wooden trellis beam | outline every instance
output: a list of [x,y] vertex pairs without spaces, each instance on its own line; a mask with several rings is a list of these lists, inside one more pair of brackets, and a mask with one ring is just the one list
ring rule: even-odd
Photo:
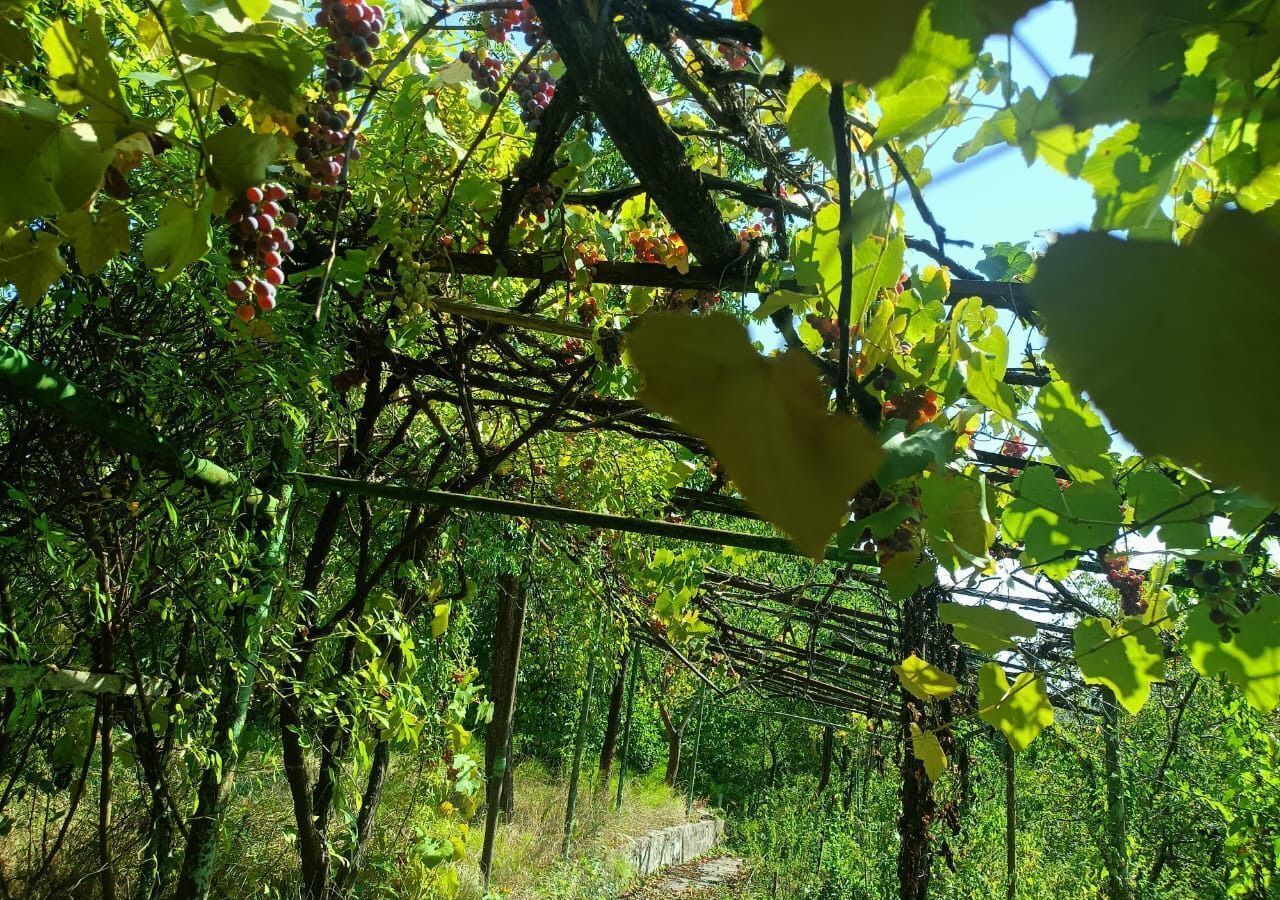
[[[32,689],[93,695],[132,697],[138,695],[138,683],[132,676],[114,672],[96,672],[62,668],[55,665],[38,665],[19,663],[0,663],[0,688]],[[164,695],[167,690],[166,682],[162,678],[143,676],[142,687],[148,696],[155,697]]]

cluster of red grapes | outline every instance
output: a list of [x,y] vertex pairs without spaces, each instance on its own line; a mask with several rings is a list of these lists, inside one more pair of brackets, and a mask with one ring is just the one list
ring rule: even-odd
[[563,194],[563,188],[548,181],[542,181],[530,187],[525,194],[525,203],[530,212],[539,223],[545,223],[549,211],[555,208]]
[[578,306],[575,313],[578,320],[583,326],[589,326],[594,323],[599,314],[598,304],[594,297],[588,296]]
[[763,238],[763,226],[758,223],[740,230],[737,236],[739,255],[746,255],[750,250],[753,243]]
[[[311,176],[312,184],[309,189],[309,200],[318,201],[323,194],[323,189],[337,184],[346,161],[345,150],[349,135],[350,114],[345,110],[337,110],[329,102],[311,102],[304,113],[298,115],[296,121],[297,129],[292,136],[296,146],[295,157]],[[352,145],[351,160],[359,159],[359,149]]]
[[[762,217],[764,226],[772,231],[775,225],[775,218],[777,214],[777,209],[772,206],[762,206],[757,209]],[[788,192],[785,186],[779,185],[776,192],[779,199],[786,199]]]
[[[912,548],[916,530],[908,524],[900,524],[890,535],[876,539],[869,529],[864,529],[858,538],[859,545],[869,552],[873,551],[883,555],[890,555],[909,552]],[[881,489],[873,483],[868,483],[855,495],[852,506],[852,511],[855,521],[863,520],[894,505],[897,501],[894,495]],[[918,494],[911,496],[913,504],[919,505]]]
[[333,94],[349,91],[363,78],[363,70],[371,66],[373,62],[372,50],[380,45],[380,35],[385,24],[385,11],[382,7],[370,5],[363,0],[333,0],[321,7],[316,17],[316,26],[327,28],[331,40],[324,50],[328,75],[324,84],[326,92]]
[[724,59],[731,70],[737,71],[746,67],[750,58],[749,52],[740,44],[732,42],[720,42],[717,47],[718,54]]
[[907,422],[907,430],[912,431],[933,420],[939,413],[937,393],[930,389],[915,389],[899,393],[886,400],[882,409],[885,418],[900,419]]
[[522,121],[530,131],[536,131],[540,125],[543,114],[554,95],[556,87],[555,79],[547,69],[534,70],[527,64],[523,64],[512,82],[512,89],[517,92]]
[[585,353],[585,346],[581,340],[576,338],[567,338],[560,349],[560,355],[559,360],[560,364],[566,367],[574,365]]
[[896,379],[896,374],[892,369],[882,368],[875,376],[872,380],[871,385],[874,389],[882,393],[888,391]]
[[1029,452],[1029,446],[1023,441],[1019,435],[1013,434],[1004,441],[1000,449],[1000,454],[1006,456],[1018,459],[1025,459]]
[[224,216],[232,231],[232,249],[229,254],[230,264],[242,274],[227,283],[227,294],[238,303],[236,313],[239,319],[246,323],[255,317],[255,306],[263,311],[270,311],[276,307],[276,290],[285,280],[282,264],[285,255],[294,248],[287,230],[298,225],[298,216],[282,206],[288,195],[284,186],[273,184],[249,187],[242,197],[233,202]]
[[470,67],[472,78],[475,83],[483,89],[482,98],[485,102],[491,105],[496,104],[497,100],[496,90],[498,86],[502,70],[502,62],[495,57],[488,57],[482,58],[470,50],[463,50],[459,55],[459,59]]
[[544,39],[543,28],[529,0],[522,0],[518,8],[509,10],[499,19],[495,19],[486,29],[486,37],[499,42],[505,42],[511,30],[521,30],[529,43],[533,44]]
[[1123,555],[1110,555],[1104,561],[1104,568],[1108,582],[1116,589],[1120,597],[1122,610],[1126,616],[1140,615],[1146,611],[1147,604],[1141,595],[1146,573],[1130,569],[1128,557]]
[[[818,334],[821,338],[825,347],[829,349],[837,347],[839,343],[839,327],[838,320],[833,317],[822,317],[812,313],[806,315],[806,321]],[[855,330],[855,326],[850,326],[851,337]]]

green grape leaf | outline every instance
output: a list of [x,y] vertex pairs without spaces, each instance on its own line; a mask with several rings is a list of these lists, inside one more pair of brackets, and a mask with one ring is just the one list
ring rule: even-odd
[[1035,410],[1040,423],[1039,434],[1052,452],[1057,463],[1067,470],[1075,481],[1092,483],[1110,478],[1113,468],[1112,462],[1107,454],[1110,446],[1110,438],[1097,414],[1065,383],[1054,380],[1040,389],[1036,399]]
[[1132,715],[1137,715],[1148,700],[1152,683],[1164,681],[1164,649],[1155,630],[1144,624],[1141,617],[1134,616],[1114,625],[1105,618],[1086,618],[1075,627],[1073,634],[1075,658],[1087,684],[1102,684],[1112,692],[1118,702]]
[[907,423],[900,419],[889,420],[880,433],[885,459],[875,477],[878,484],[886,486],[922,472],[932,464],[940,468],[945,467],[953,452],[957,436],[955,431],[943,428],[933,423],[928,423],[910,433],[906,432]]
[[910,596],[917,590],[934,583],[937,576],[937,566],[933,563],[918,550],[896,553],[880,557],[880,574],[891,597],[896,600],[901,600]]
[[203,143],[210,160],[210,181],[216,187],[224,189],[239,197],[247,187],[263,184],[266,179],[267,167],[282,154],[281,138],[272,134],[256,134],[240,124],[223,129],[212,135]]
[[894,139],[910,141],[932,128],[945,113],[946,104],[950,96],[950,80],[937,76],[932,76],[911,83],[898,92],[877,98],[883,114],[877,124],[872,147],[880,147]]
[[914,721],[910,725],[913,754],[924,766],[930,781],[935,781],[947,770],[947,758],[936,735],[931,731],[923,731]]
[[[1280,258],[1280,232],[1252,214],[1229,212],[1208,218],[1188,247],[1122,240],[1101,234],[1076,234],[1061,239],[1049,249],[1029,290],[1046,323],[1049,346],[1072,383],[1086,391],[1112,422],[1143,454],[1168,456],[1226,485],[1238,485],[1273,502],[1280,502],[1280,472],[1270,452],[1280,438],[1280,395],[1268,390],[1222,391],[1220,384],[1269,385],[1280,379],[1280,359],[1270,338],[1280,329],[1280,307],[1275,302],[1271,260]],[[1203,301],[1208,296],[1216,298],[1211,310]]]
[[788,290],[777,290],[769,293],[767,297],[752,313],[753,318],[759,321],[764,321],[777,311],[788,308],[801,311],[811,306],[816,299],[814,295]]
[[101,183],[103,173],[114,157],[115,149],[100,144],[93,126],[85,122],[61,123],[56,108],[34,98],[0,98],[0,171],[5,172],[6,186],[0,193],[0,224],[33,219],[39,216],[73,210],[88,202]]
[[219,83],[250,99],[262,99],[282,109],[291,108],[296,100],[298,90],[310,75],[313,67],[313,60],[305,48],[286,44],[277,36],[257,32],[227,33],[204,31],[183,26],[174,33],[175,49],[213,62],[215,68],[212,74]]
[[1261,712],[1269,713],[1280,704],[1280,596],[1266,595],[1246,614],[1236,616],[1230,624],[1237,630],[1224,642],[1218,627],[1209,616],[1215,605],[1201,601],[1188,615],[1182,645],[1194,667],[1208,678],[1222,673],[1241,689],[1250,705]]
[[1214,498],[1201,488],[1184,489],[1160,472],[1152,470],[1142,470],[1131,476],[1125,483],[1125,493],[1134,510],[1135,523],[1142,526],[1137,531],[1148,536],[1158,527],[1160,540],[1169,548],[1198,549],[1209,541],[1210,532],[1208,523],[1213,514]]
[[818,76],[812,73],[805,73],[796,78],[788,92],[784,119],[791,147],[799,151],[808,150],[821,162],[830,168],[835,166],[835,144],[829,116],[829,105],[830,91]]
[[987,723],[999,729],[1015,752],[1023,750],[1047,727],[1053,724],[1054,712],[1042,677],[1030,672],[1019,673],[1011,687],[1003,667],[996,663],[986,663],[979,672],[979,716]]
[[944,699],[954,693],[958,686],[957,680],[951,675],[937,668],[913,652],[900,663],[892,667],[902,686],[907,692],[921,700]]
[[1041,566],[1051,577],[1062,577],[1074,568],[1079,553],[1111,542],[1117,535],[1121,522],[1119,494],[1108,484],[1073,483],[1065,492],[1060,489],[1052,471],[1046,467],[1034,466],[1024,471],[1012,484],[1015,498],[1005,509],[1001,517],[1001,527],[1007,540],[1024,545],[1026,563]]
[[431,631],[433,638],[440,638],[447,630],[449,625],[451,612],[451,604],[447,602],[433,605],[433,617],[430,622]]
[[56,99],[73,112],[88,105],[93,111],[93,118],[128,121],[129,115],[120,86],[119,77],[111,61],[110,50],[99,13],[91,9],[85,14],[82,25],[77,26],[65,19],[59,19],[47,28],[40,43],[47,55],[50,84]]
[[939,606],[939,617],[943,622],[952,626],[957,639],[985,653],[993,653],[1015,647],[1015,638],[1031,638],[1037,636],[1038,630],[1035,624],[1012,610],[995,608],[987,605],[972,606],[955,603],[944,603]]
[[0,17],[0,59],[20,65],[30,64],[34,57],[34,47],[27,29],[16,23]]
[[954,474],[948,471],[930,473],[919,484],[924,526],[931,539],[931,544],[941,563],[953,572],[977,564],[986,557],[997,531],[988,514],[985,479]]
[[34,232],[24,226],[8,232],[0,243],[0,280],[13,284],[23,306],[33,307],[41,301],[51,285],[64,275],[67,268],[58,251],[59,240],[57,236],[46,232]]
[[143,258],[149,268],[161,270],[156,280],[162,284],[172,281],[191,263],[204,257],[211,249],[211,232],[210,221],[214,192],[207,189],[199,206],[194,208],[178,197],[171,198],[159,215],[158,223],[143,239]]
[[825,396],[812,365],[798,352],[767,359],[755,352],[745,327],[725,314],[702,317],[659,312],[643,318],[627,340],[631,357],[646,383],[639,396],[643,402],[707,442],[751,507],[787,534],[806,553],[820,558],[830,537],[846,519],[849,499],[878,470],[883,454],[874,436],[853,417],[832,415],[826,408]]
[[878,539],[886,537],[908,521],[918,520],[920,513],[910,502],[902,501],[860,519],[846,523],[837,533],[835,543],[840,550],[848,550],[854,545],[865,531],[869,531],[874,538]]
[[119,253],[128,251],[130,246],[129,217],[123,206],[113,202],[107,202],[102,205],[96,217],[84,208],[73,210],[58,217],[57,226],[65,241],[73,245],[78,268],[85,274],[94,274]]
[[854,5],[838,0],[763,0],[753,13],[752,18],[778,53],[790,62],[808,67],[829,79],[858,82],[868,86],[893,73],[899,61],[910,48],[920,14],[926,5],[925,0],[903,0],[893,3],[859,3]]

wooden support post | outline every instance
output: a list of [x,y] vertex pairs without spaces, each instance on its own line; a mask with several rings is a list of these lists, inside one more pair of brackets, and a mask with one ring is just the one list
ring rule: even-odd
[[608,791],[618,736],[621,725],[622,707],[625,691],[625,685],[632,649],[629,645],[621,652],[618,669],[610,694],[605,728],[599,762],[599,781],[598,790],[603,796]]
[[686,817],[690,814],[695,792],[700,744],[700,738],[703,721],[706,683],[699,683],[697,719],[695,729],[695,739],[690,776],[686,804]]
[[619,763],[619,774],[615,806],[615,810],[620,810],[623,802],[624,788],[630,744],[637,678],[642,660],[642,647],[638,643],[634,645],[632,653],[631,669],[628,680],[625,721],[623,737],[622,755]]
[[505,778],[510,764],[509,753],[526,604],[525,587],[516,575],[504,574],[499,578],[498,605],[493,642],[493,669],[491,688],[494,711],[487,733],[485,750],[486,772],[486,807],[485,830],[480,861],[481,872],[486,886],[490,877],[497,827],[502,804]]
[[1108,877],[1108,897],[1112,900],[1133,900],[1134,894],[1128,862],[1126,791],[1121,758],[1118,708],[1110,696],[1100,696],[1100,703],[1103,713],[1102,733],[1104,746],[1106,817],[1103,838],[1103,855]]
[[584,749],[593,690],[596,664],[594,658],[589,662],[585,689],[580,709],[568,792],[562,848],[562,855],[567,856],[570,852],[582,758]]

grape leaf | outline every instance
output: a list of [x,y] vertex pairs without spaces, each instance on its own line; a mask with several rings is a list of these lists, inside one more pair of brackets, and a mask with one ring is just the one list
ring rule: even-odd
[[1119,494],[1108,484],[1073,483],[1065,492],[1060,489],[1051,470],[1046,467],[1036,466],[1024,471],[1013,483],[1015,498],[1005,509],[1001,517],[1001,528],[1007,540],[1024,545],[1026,562],[1032,565],[1044,564],[1044,571],[1052,577],[1062,577],[1073,569],[1080,551],[1094,548],[1113,541],[1121,523]]
[[0,192],[0,223],[10,223],[74,209],[86,203],[100,184],[104,170],[114,157],[115,151],[100,144],[93,126],[85,122],[63,123],[59,121],[56,108],[33,98],[11,96],[0,101],[0,171],[6,175],[5,189]]
[[996,534],[987,509],[985,480],[959,475],[944,470],[930,474],[919,481],[921,505],[924,515],[923,522],[940,563],[955,572],[985,558]]
[[1114,625],[1105,618],[1086,618],[1075,627],[1073,634],[1075,658],[1087,684],[1102,684],[1110,689],[1118,702],[1132,715],[1137,715],[1149,698],[1152,683],[1164,680],[1164,649],[1154,629],[1143,624],[1141,617],[1134,616]]
[[829,117],[829,105],[830,91],[817,75],[805,72],[795,80],[788,92],[785,116],[786,129],[791,146],[797,150],[808,150],[817,159],[830,168],[835,165],[835,143]]
[[59,238],[47,232],[34,232],[23,226],[8,232],[0,243],[0,279],[13,284],[23,305],[29,307],[35,306],[41,301],[51,285],[66,272],[67,268],[58,251]]
[[217,82],[251,99],[263,99],[278,107],[287,109],[292,106],[298,90],[311,73],[314,61],[303,47],[287,45],[277,36],[255,32],[235,33],[209,32],[185,26],[174,32],[175,47],[183,52],[209,60],[215,64]]
[[880,557],[880,574],[891,597],[897,600],[905,599],[921,588],[934,583],[937,576],[937,566],[918,550],[895,553]]
[[1015,752],[1025,749],[1040,733],[1054,722],[1054,712],[1042,677],[1030,672],[1019,673],[1011,687],[1004,669],[998,663],[987,663],[979,672],[979,715],[984,721],[1000,730]]
[[928,423],[910,433],[905,432],[908,423],[900,419],[889,420],[881,431],[882,447],[884,451],[884,461],[875,477],[878,484],[886,486],[924,471],[929,465],[934,464],[940,468],[945,467],[951,456],[957,437],[956,431],[945,429],[933,423]]
[[85,274],[94,274],[118,253],[127,251],[130,247],[129,218],[123,206],[113,202],[102,204],[96,218],[86,209],[77,209],[59,216],[57,225],[65,240],[73,245],[78,268]]
[[267,166],[280,156],[282,149],[279,137],[272,134],[256,134],[240,124],[222,129],[210,137],[203,143],[210,160],[210,180],[215,186],[229,191],[238,197],[248,187],[262,184],[266,178]]
[[1048,445],[1057,463],[1067,470],[1076,482],[1098,482],[1110,477],[1114,466],[1107,454],[1110,445],[1110,438],[1096,413],[1065,383],[1055,380],[1039,390],[1034,407],[1040,423],[1040,436]]
[[0,58],[19,65],[25,65],[30,63],[34,56],[34,48],[28,31],[20,25],[5,18],[0,18]]
[[1015,638],[1032,638],[1039,632],[1036,625],[1012,610],[1000,609],[985,605],[963,605],[956,603],[944,603],[939,606],[939,616],[942,621],[952,626],[957,639],[985,653],[993,653],[1015,647]]
[[935,125],[945,111],[945,106],[950,95],[950,82],[937,75],[913,82],[897,92],[879,98],[882,115],[877,125],[872,147],[881,147],[893,139],[912,140]]
[[1238,629],[1227,642],[1222,641],[1218,626],[1209,618],[1214,604],[1201,601],[1188,615],[1182,645],[1193,665],[1200,673],[1208,677],[1223,673],[1244,692],[1246,700],[1256,709],[1265,713],[1272,711],[1280,702],[1280,597],[1268,595],[1261,598],[1252,610],[1236,619],[1232,624]]
[[[1142,470],[1133,475],[1125,482],[1125,493],[1134,510],[1135,523],[1153,523],[1137,529],[1147,536],[1159,527],[1159,538],[1167,547],[1193,549],[1201,548],[1208,542],[1210,534],[1208,523],[1213,514],[1213,498],[1202,489],[1185,490],[1160,472],[1152,470]],[[1194,499],[1196,492],[1203,495]]]
[[802,551],[819,558],[828,540],[847,517],[848,501],[879,467],[883,454],[874,436],[853,417],[830,415],[815,371],[802,355],[795,353],[765,359],[754,350],[745,327],[724,314],[702,317],[660,312],[644,317],[628,339],[631,357],[646,383],[639,395],[643,402],[705,440],[742,492],[749,505],[787,534]]
[[1280,359],[1271,340],[1280,328],[1280,307],[1275,303],[1272,261],[1280,257],[1280,232],[1257,217],[1241,212],[1229,212],[1208,218],[1187,247],[1121,240],[1102,234],[1076,234],[1061,239],[1049,249],[1029,290],[1046,323],[1049,346],[1072,383],[1087,391],[1115,426],[1145,455],[1166,455],[1227,485],[1238,485],[1273,502],[1280,502],[1280,467],[1275,466],[1272,449],[1280,438],[1280,393],[1266,389],[1222,391],[1221,384],[1269,386],[1280,380]]
[[149,268],[162,270],[156,280],[162,284],[172,281],[191,263],[202,258],[211,248],[210,218],[214,193],[207,189],[198,207],[193,208],[179,197],[172,197],[160,214],[157,225],[143,239],[143,257]]
[[112,63],[101,16],[91,8],[84,16],[82,24],[78,26],[61,18],[46,29],[40,43],[48,58],[48,70],[52,90],[57,100],[73,112],[87,106],[92,110],[91,118],[127,121],[129,115],[120,86],[119,77]]
[[913,754],[924,766],[930,780],[935,781],[947,770],[947,758],[935,734],[931,731],[923,731],[914,721],[910,725]]
[[433,614],[430,624],[432,636],[438,638],[442,636],[448,628],[451,611],[451,604],[447,602],[433,605]]
[[920,700],[944,699],[954,693],[958,686],[956,679],[951,675],[937,668],[913,652],[900,663],[892,667],[904,689]]
[[829,79],[858,82],[868,86],[893,73],[900,59],[910,48],[925,0],[902,0],[892,3],[850,3],[837,0],[763,0],[751,16],[778,52],[790,62],[808,67]]

